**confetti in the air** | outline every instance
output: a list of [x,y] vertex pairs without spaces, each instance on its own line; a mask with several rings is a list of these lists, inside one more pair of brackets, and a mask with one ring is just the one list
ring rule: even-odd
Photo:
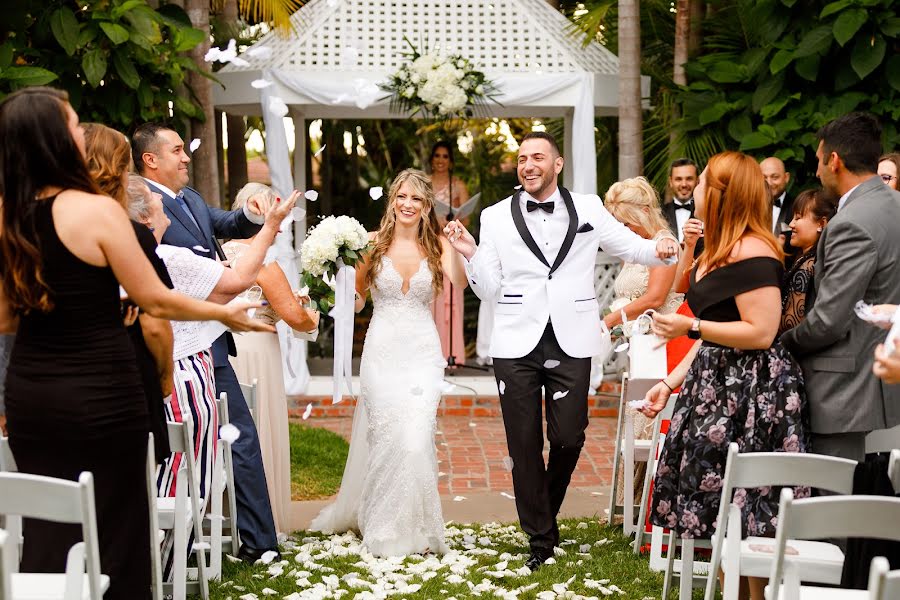
[[284,101],[280,97],[272,96],[269,100],[269,109],[278,117],[282,118],[288,115],[288,108]]
[[512,495],[506,492],[501,492],[500,495],[506,498],[513,500],[515,500],[515,496]]
[[369,188],[369,195],[373,201],[378,200],[383,196],[383,188],[379,186]]
[[303,420],[307,420],[311,414],[312,412],[312,403],[308,403],[304,411],[303,416],[302,415]]
[[291,210],[292,217],[295,221],[299,221],[303,219],[306,215],[306,210],[302,208],[296,207]]
[[646,399],[638,399],[634,400],[631,400],[626,403],[631,408],[639,411],[649,407],[652,404]]
[[273,85],[273,82],[265,79],[260,78],[251,82],[251,86],[256,89],[263,89]]
[[237,427],[231,424],[226,424],[221,427],[219,431],[219,435],[220,439],[232,445],[240,436],[240,432]]
[[304,194],[304,196],[307,200],[312,201],[317,201],[319,196],[319,193],[315,190],[307,190]]
[[513,459],[509,456],[507,456],[502,459],[502,462],[504,469],[511,472],[513,469],[514,463]]
[[505,393],[506,386],[505,382],[501,380],[498,385],[499,391],[501,395]]
[[620,353],[626,351],[629,347],[629,343],[626,342],[616,347],[614,351],[617,353]]
[[199,138],[194,138],[190,143],[189,148],[192,153],[196,151],[200,146],[202,142]]
[[317,157],[322,154],[327,145],[328,144],[324,144],[314,153],[314,155],[312,156]]
[[354,46],[345,46],[341,52],[341,62],[343,67],[354,67],[358,65],[359,59],[359,52]]
[[544,368],[551,369],[558,367],[560,365],[560,361],[558,360],[548,359],[543,364]]
[[552,397],[555,401],[556,400],[563,398],[567,396],[569,392],[567,389],[565,392],[561,391],[555,392]]
[[272,48],[268,47],[250,47],[245,53],[255,58],[266,59],[272,56]]
[[422,387],[420,386],[414,386],[410,391],[412,395],[416,396],[420,396],[423,395],[424,391]]

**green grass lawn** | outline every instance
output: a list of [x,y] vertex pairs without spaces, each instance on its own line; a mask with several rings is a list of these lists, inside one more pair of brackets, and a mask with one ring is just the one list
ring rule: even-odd
[[342,437],[325,429],[312,427],[290,422],[289,427],[291,455],[291,492],[293,500],[306,500],[326,498],[336,493],[339,488],[350,445]]
[[311,598],[341,598],[363,600],[386,597],[403,598],[457,600],[474,596],[548,600],[552,598],[616,598],[640,600],[661,598],[662,576],[649,570],[647,558],[633,556],[629,540],[594,519],[562,520],[560,527],[564,554],[556,555],[554,564],[545,565],[534,574],[520,570],[526,558],[527,538],[516,525],[462,525],[449,523],[446,532],[451,552],[446,556],[418,555],[392,559],[375,559],[360,546],[360,540],[351,534],[336,536],[298,532],[282,546],[283,556],[279,563],[250,565],[226,561],[221,582],[211,583],[212,600],[281,598],[296,600]]

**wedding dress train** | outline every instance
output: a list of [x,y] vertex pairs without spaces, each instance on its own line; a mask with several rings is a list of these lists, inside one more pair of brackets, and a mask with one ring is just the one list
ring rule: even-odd
[[365,339],[360,370],[361,392],[354,415],[349,456],[337,498],[313,520],[310,530],[338,533],[350,530],[358,531],[370,553],[379,556],[398,556],[429,551],[443,554],[447,550],[438,486],[436,450],[434,444],[437,411],[445,365],[439,338],[431,312],[432,276],[424,259],[404,290],[404,281],[387,256],[371,290],[375,309]]

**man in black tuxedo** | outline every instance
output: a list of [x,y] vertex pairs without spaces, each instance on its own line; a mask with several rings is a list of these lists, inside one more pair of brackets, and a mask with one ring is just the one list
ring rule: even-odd
[[694,216],[694,206],[693,191],[697,184],[699,172],[695,163],[687,158],[680,158],[671,163],[668,185],[673,196],[671,201],[665,204],[662,208],[665,217],[673,234],[677,236],[678,241],[683,243],[683,227],[686,221]]
[[[786,172],[784,162],[776,157],[769,157],[760,162],[760,167],[771,195],[772,201],[772,231],[776,237],[789,230],[787,226],[793,218],[792,204],[794,200],[786,196],[786,189],[790,181],[790,174]],[[786,237],[790,235],[785,233]]]
[[[190,160],[181,136],[169,126],[156,123],[146,123],[137,128],[132,137],[132,155],[137,172],[145,178],[152,191],[161,193],[164,211],[172,222],[162,239],[163,243],[190,249],[197,255],[207,258],[225,260],[217,237],[247,239],[260,231],[268,207],[256,203],[234,211],[228,211],[208,206],[197,191],[187,186],[189,176],[187,168]],[[256,428],[228,357],[236,354],[233,338],[226,332],[212,344],[216,393],[227,392],[230,422],[240,431],[240,436],[232,445],[236,499],[238,506],[237,525],[241,541],[238,557],[252,563],[269,550],[277,550],[276,534]]]

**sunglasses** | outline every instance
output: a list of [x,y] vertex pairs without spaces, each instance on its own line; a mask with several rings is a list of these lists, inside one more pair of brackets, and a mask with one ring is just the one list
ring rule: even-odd
[[889,184],[892,180],[897,178],[897,177],[887,174],[883,174],[879,176],[881,177],[881,178],[885,184]]

